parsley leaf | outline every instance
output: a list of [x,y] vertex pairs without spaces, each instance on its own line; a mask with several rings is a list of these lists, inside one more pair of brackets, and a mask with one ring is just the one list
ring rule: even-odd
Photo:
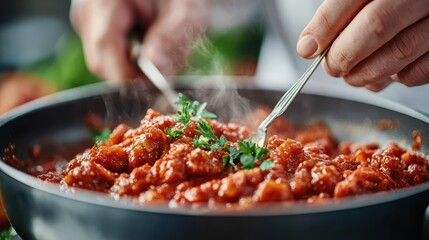
[[253,151],[255,147],[255,144],[249,141],[245,141],[241,142],[238,142],[239,147],[240,151],[244,154],[253,154]]
[[171,140],[172,141],[173,141],[178,137],[184,133],[184,132],[180,130],[176,130],[172,131],[170,128],[166,128],[165,131],[166,134],[170,136]]
[[191,117],[189,109],[189,102],[184,102],[182,105],[182,110],[181,110],[177,112],[178,114],[177,120],[186,126],[188,125],[191,119]]
[[199,122],[197,128],[197,132],[198,132],[203,136],[210,140],[214,141],[216,143],[220,143],[220,141],[216,135],[214,133],[211,127],[208,122],[204,121],[200,121],[202,122]]
[[197,130],[201,135],[213,140],[218,140],[217,136],[214,133],[211,127],[208,122],[204,121],[203,121],[199,123],[198,122]]
[[219,149],[227,150],[225,146],[227,142],[227,138],[223,135],[219,138],[215,135],[209,123],[204,120],[202,120],[198,123],[197,127],[197,131],[202,135],[199,138],[197,137],[194,138],[194,146],[197,147],[203,146],[204,148],[212,150],[221,150]]
[[[230,153],[227,164],[228,163],[234,166],[239,161],[244,169],[248,170],[253,168],[256,161],[262,159],[268,153],[268,149],[262,147],[258,147],[257,145],[253,143],[249,140],[244,140],[246,141],[238,142],[238,149],[232,150],[235,148],[229,148],[229,153]],[[266,160],[263,162],[270,161],[265,163],[263,167],[265,169],[269,169],[273,167],[274,163],[270,160]],[[226,160],[224,158],[223,160],[225,165]]]
[[241,154],[239,158],[240,163],[242,164],[243,168],[244,169],[248,170],[253,168],[254,167],[255,157],[249,154]]
[[[205,111],[207,103],[200,103],[197,101],[192,101],[183,94],[179,94],[179,97],[176,103],[177,104],[182,106],[181,110],[178,111],[177,121],[181,122],[185,127],[188,126],[191,121],[197,123],[197,132],[201,134],[201,136],[195,136],[193,140],[193,145],[196,147],[201,147],[212,150],[218,150],[225,147],[224,146],[228,140],[223,136],[219,138],[215,135],[210,125],[205,119],[211,119],[216,118],[215,114]],[[183,131],[177,130],[173,132],[169,129],[166,129],[166,133],[170,135],[173,140],[183,133]]]
[[104,142],[111,136],[109,135],[113,132],[109,129],[106,128],[101,131],[100,132],[93,135],[93,140],[96,146],[97,148],[99,144],[99,143]]
[[195,122],[198,122],[204,119],[213,119],[217,117],[214,113],[212,113],[205,111],[205,109],[207,105],[207,103],[200,103],[197,101],[192,101],[184,95],[183,94],[179,94],[179,98],[177,102],[176,101],[177,104],[182,106],[182,110],[178,111],[178,116],[177,120],[187,126],[191,120]]
[[269,152],[267,148],[256,147],[255,150],[255,158],[259,160],[260,159],[261,159]]
[[263,172],[264,171],[268,170],[274,167],[275,166],[274,162],[270,159],[263,161],[260,166],[260,168]]
[[194,136],[193,143],[194,147],[202,147],[208,149],[210,149],[210,145],[209,140],[207,137],[201,135],[201,136],[197,137],[199,136]]
[[[210,125],[205,119],[212,119],[217,118],[215,114],[205,111],[207,104],[205,103],[200,103],[196,101],[192,101],[182,94],[179,94],[179,98],[176,103],[182,106],[181,110],[178,111],[177,121],[182,123],[184,127],[188,126],[191,121],[196,123],[197,127],[196,131],[201,135],[197,136],[194,136],[193,142],[193,146],[203,148],[209,150],[222,150],[230,154],[222,157],[224,167],[230,165],[236,169],[239,162],[244,170],[246,170],[254,168],[255,162],[264,158],[269,152],[267,148],[259,147],[249,140],[241,141],[237,143],[239,147],[227,147],[227,139],[224,135],[217,137]],[[274,164],[272,160],[263,160],[259,168],[264,171],[273,168]],[[167,127],[165,131],[173,140],[184,133],[180,130],[172,131]]]
[[235,168],[233,169],[237,169],[237,167],[235,163],[235,161],[238,157],[240,155],[240,151],[237,148],[231,147],[228,148],[229,155],[224,156],[223,159],[224,167],[225,167],[229,164]]
[[223,135],[221,135],[221,136],[217,142],[217,145],[218,143],[221,147],[222,146],[226,145],[227,141],[226,137]]
[[209,119],[216,119],[217,117],[217,115],[213,113],[209,112],[202,112],[201,115],[202,118]]

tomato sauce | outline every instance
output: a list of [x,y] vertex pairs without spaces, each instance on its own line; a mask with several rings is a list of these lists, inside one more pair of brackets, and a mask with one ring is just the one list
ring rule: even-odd
[[[114,129],[107,141],[98,144],[75,156],[63,170],[50,172],[38,175],[40,179],[61,184],[66,187],[74,187],[109,193],[117,197],[132,197],[141,202],[167,201],[179,204],[196,203],[213,203],[246,205],[262,202],[295,201],[306,201],[310,203],[328,199],[335,199],[402,188],[423,183],[429,181],[429,166],[426,157],[417,153],[408,151],[393,141],[381,149],[376,143],[365,143],[337,142],[327,126],[322,123],[317,123],[301,128],[294,126],[285,119],[278,119],[270,130],[270,136],[267,141],[268,154],[263,158],[272,160],[275,166],[264,171],[260,167],[261,161],[257,160],[253,169],[245,170],[239,163],[236,168],[227,164],[225,168],[222,158],[229,153],[222,150],[208,150],[194,147],[193,142],[194,136],[199,135],[196,124],[191,123],[183,129],[184,133],[174,140],[166,133],[166,128],[176,129],[184,126],[173,117],[163,115],[153,110],[149,110],[136,129],[122,123]],[[224,135],[231,145],[250,136],[251,131],[246,127],[232,123],[224,124],[214,120],[207,120],[217,137]],[[257,111],[248,126],[265,116],[266,110],[262,109]]]

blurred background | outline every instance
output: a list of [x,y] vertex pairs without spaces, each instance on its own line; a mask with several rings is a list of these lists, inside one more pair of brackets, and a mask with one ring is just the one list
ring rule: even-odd
[[[86,67],[81,42],[71,27],[68,14],[71,0],[18,0],[10,1],[2,0],[0,11],[0,115],[16,106],[44,95],[67,89],[97,82],[102,81],[90,73]],[[256,73],[257,62],[264,32],[264,24],[260,18],[254,16],[259,14],[257,4],[249,4],[247,9],[243,9],[243,3],[236,6],[232,3],[227,9],[236,13],[225,13],[225,6],[213,15],[211,25],[206,36],[197,42],[190,55],[189,63],[180,75],[229,75],[252,76]]]

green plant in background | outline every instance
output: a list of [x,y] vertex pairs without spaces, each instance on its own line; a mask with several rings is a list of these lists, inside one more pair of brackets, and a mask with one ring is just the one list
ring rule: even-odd
[[14,236],[16,236],[17,235],[15,231],[12,227],[9,228],[0,232],[0,240],[12,240]]
[[100,80],[90,72],[86,66],[83,50],[81,42],[77,36],[73,34],[68,34],[58,46],[57,54],[51,58],[41,61],[27,67],[23,71],[37,76],[48,81],[61,89],[66,89],[93,83],[100,81]]

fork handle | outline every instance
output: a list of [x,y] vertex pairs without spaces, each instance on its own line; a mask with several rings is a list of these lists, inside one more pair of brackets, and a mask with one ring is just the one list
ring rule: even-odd
[[178,106],[174,103],[178,100],[178,95],[175,90],[171,87],[163,75],[153,63],[147,58],[141,54],[141,50],[142,46],[137,34],[131,33],[129,37],[129,46],[130,56],[131,60],[135,61],[140,69],[146,76],[161,92],[167,100],[169,104],[175,111],[179,110]]
[[260,124],[259,128],[266,131],[270,124],[278,117],[282,115],[309,79],[317,68],[331,47],[329,46],[314,60],[310,66],[300,78],[286,92],[281,98],[275,106],[273,110],[265,120]]

